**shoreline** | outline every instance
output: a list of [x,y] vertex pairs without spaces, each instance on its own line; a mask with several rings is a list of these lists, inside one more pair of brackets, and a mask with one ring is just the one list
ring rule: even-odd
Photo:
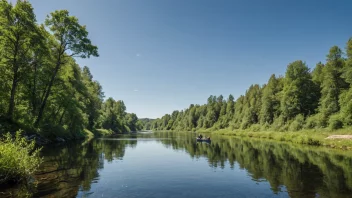
[[346,150],[352,150],[352,139],[344,138],[330,138],[336,136],[343,136],[351,134],[351,132],[341,130],[329,132],[323,130],[319,131],[311,130],[291,132],[266,131],[256,132],[240,131],[220,130],[215,131],[209,133],[227,136],[231,136],[251,138],[255,139],[270,140],[274,140],[280,142],[287,142],[296,144],[313,145],[311,146],[326,147],[335,149]]
[[[283,132],[275,131],[260,131],[256,132],[244,130],[232,130],[228,129],[212,130],[211,129],[194,131],[189,131],[187,132],[212,134],[216,135],[229,136],[243,138],[248,138],[262,140],[273,140],[279,142],[285,142],[297,144],[331,148],[341,150],[352,150],[352,139],[349,138],[352,136],[352,129],[347,128],[342,130],[329,131],[328,129],[324,129],[293,131],[287,131]],[[154,131],[157,132],[162,132],[166,130]],[[172,130],[167,131],[172,131],[176,132],[178,131]],[[188,131],[181,131],[186,132]]]

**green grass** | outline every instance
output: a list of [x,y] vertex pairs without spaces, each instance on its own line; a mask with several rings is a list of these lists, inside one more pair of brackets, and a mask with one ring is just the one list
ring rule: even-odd
[[30,177],[37,169],[42,161],[42,158],[40,158],[39,153],[40,149],[35,149],[35,145],[34,141],[29,142],[23,137],[21,137],[21,131],[18,131],[14,139],[9,132],[1,138],[0,143],[0,184],[13,183],[23,182],[27,182]]
[[348,134],[352,134],[351,129],[344,129],[333,131],[327,129],[311,130],[304,130],[293,132],[286,132],[264,131],[256,132],[235,130],[234,131],[227,129],[223,129],[212,132],[215,134],[227,135],[232,136],[243,137],[247,137],[261,139],[267,139],[285,142],[289,142],[297,144],[304,144],[318,146],[322,146],[341,149],[346,150],[352,150],[352,140],[346,139],[324,139],[329,136],[337,134],[341,135]]

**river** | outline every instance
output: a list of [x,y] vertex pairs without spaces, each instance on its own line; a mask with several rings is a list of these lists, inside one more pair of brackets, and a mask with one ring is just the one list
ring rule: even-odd
[[[96,139],[87,143],[72,143],[64,145],[53,145],[42,150],[44,161],[39,170],[35,175],[37,186],[36,190],[32,192],[34,197],[151,197],[155,198],[176,197],[252,197],[352,197],[352,153],[348,151],[339,151],[322,148],[245,139],[240,139],[221,136],[213,136],[210,143],[195,141],[196,133],[156,132],[158,133],[141,133],[116,136],[118,137]],[[4,197],[10,193],[17,196],[28,192],[22,187],[0,189]]]

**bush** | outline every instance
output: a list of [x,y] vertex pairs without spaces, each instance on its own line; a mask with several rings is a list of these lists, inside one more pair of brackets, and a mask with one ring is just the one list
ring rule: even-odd
[[269,126],[271,125],[267,122],[265,123],[261,126],[261,131],[265,131],[269,130],[271,126]]
[[229,125],[229,126],[231,130],[240,129],[240,124],[236,122],[232,121],[231,121]]
[[21,137],[21,131],[18,131],[14,139],[12,137],[10,133],[8,133],[1,139],[0,150],[0,183],[7,183],[25,181],[36,171],[43,159],[39,157],[39,153],[40,149],[35,149],[35,141],[28,142],[25,137]]
[[244,130],[250,127],[251,124],[248,119],[245,118],[245,120],[244,118],[241,124],[241,129]]
[[48,124],[43,124],[38,132],[39,134],[40,135],[51,140],[53,140],[58,137],[68,139],[72,139],[73,137],[71,133],[66,129],[69,128],[65,125],[63,126]]
[[305,123],[304,116],[300,114],[299,115],[298,114],[290,125],[289,128],[290,131],[298,131],[302,129]]
[[272,125],[272,129],[275,131],[283,131],[283,130],[285,127],[285,123],[284,119],[282,115],[278,116],[280,117],[275,118]]
[[330,115],[329,123],[329,127],[332,131],[333,130],[339,129],[343,127],[343,121],[341,120],[343,120],[340,115],[341,114],[335,114],[331,116]]
[[250,127],[250,131],[255,132],[259,132],[261,129],[261,125],[259,124],[254,124]]
[[94,131],[93,129],[94,136],[97,137],[109,136],[113,134],[113,131],[105,129],[95,129]]
[[304,127],[304,128],[308,129],[312,129],[316,128],[320,126],[319,115],[317,114],[312,116],[311,116],[306,119],[306,123]]

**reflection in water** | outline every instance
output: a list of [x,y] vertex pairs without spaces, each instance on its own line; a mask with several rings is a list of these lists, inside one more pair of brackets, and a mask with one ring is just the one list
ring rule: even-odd
[[[268,142],[264,142],[231,138],[213,137],[210,144],[203,142],[195,142],[195,133],[180,133],[164,132],[162,133],[154,133],[123,136],[118,139],[99,139],[83,145],[79,144],[73,144],[43,149],[44,162],[41,166],[40,171],[36,173],[35,177],[38,182],[37,190],[34,194],[35,197],[75,197],[80,192],[88,196],[92,184],[100,181],[99,170],[104,169],[104,162],[109,163],[123,159],[127,148],[135,148],[138,141],[150,141],[151,143],[164,145],[166,148],[185,152],[194,159],[206,158],[210,166],[216,169],[245,169],[255,183],[268,182],[271,186],[267,190],[275,194],[286,191],[290,197],[351,197],[352,189],[352,157],[351,152],[333,151],[322,148],[315,148]],[[17,194],[14,190],[7,189],[7,194],[11,192]],[[192,190],[192,184],[188,184]],[[21,191],[16,191],[23,193],[23,186]]]
[[[260,182],[264,179],[270,183],[271,189],[274,193],[280,192],[282,186],[285,186],[290,197],[352,197],[352,157],[351,152],[330,150],[323,148],[306,147],[299,145],[282,144],[270,142],[250,140],[233,139],[223,139],[219,137],[215,137],[210,145],[195,143],[192,139],[192,134],[187,138],[174,138],[170,141],[161,141],[166,145],[171,145],[175,149],[185,149],[193,158],[202,156],[207,157],[210,166],[225,168],[226,161],[230,164],[231,168],[234,168],[236,161],[240,169],[246,169],[254,181]],[[163,133],[163,137],[173,134]]]
[[93,141],[83,146],[77,144],[68,146],[61,148],[52,148],[44,150],[43,155],[46,156],[39,172],[35,176],[39,183],[35,196],[42,197],[48,196],[53,197],[71,197],[77,195],[78,191],[89,191],[91,183],[97,182],[99,178],[98,170],[104,168],[104,159],[111,163],[115,159],[120,159],[124,156],[126,147],[134,147],[137,143],[137,139],[131,140],[108,141],[100,140]]

